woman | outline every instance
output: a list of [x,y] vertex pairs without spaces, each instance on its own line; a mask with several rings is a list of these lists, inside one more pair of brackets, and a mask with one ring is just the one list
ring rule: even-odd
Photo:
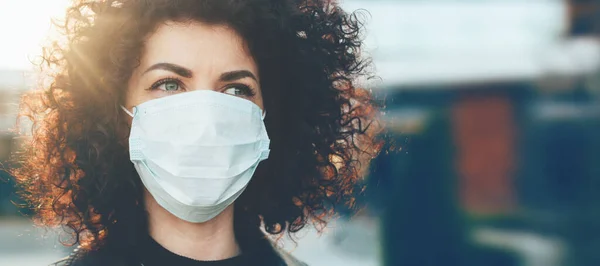
[[45,50],[43,63],[53,74],[48,86],[25,97],[25,114],[34,119],[34,133],[27,159],[15,175],[25,190],[24,195],[38,213],[37,222],[49,226],[62,225],[70,231],[79,247],[74,254],[56,265],[303,265],[282,251],[265,236],[296,232],[310,222],[324,223],[336,204],[352,203],[352,188],[360,173],[360,166],[377,153],[379,142],[369,128],[377,109],[367,93],[355,87],[353,79],[362,76],[368,61],[359,57],[361,24],[355,16],[345,13],[333,1],[297,0],[120,0],[78,0],[69,8],[63,28],[63,39]]

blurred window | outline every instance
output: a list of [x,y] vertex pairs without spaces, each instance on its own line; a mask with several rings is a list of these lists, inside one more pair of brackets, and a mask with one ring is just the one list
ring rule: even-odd
[[600,2],[593,0],[570,0],[569,8],[570,10],[570,35],[575,36],[596,35],[600,34],[600,16],[597,14],[600,14]]

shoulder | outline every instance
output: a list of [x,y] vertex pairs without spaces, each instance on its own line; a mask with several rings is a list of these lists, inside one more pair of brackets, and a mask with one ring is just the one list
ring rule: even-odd
[[66,257],[59,260],[48,265],[49,266],[65,266],[69,265],[69,262],[70,256],[68,257]]
[[277,255],[282,259],[286,266],[307,266],[309,265],[299,260],[293,256],[288,252],[279,247],[274,243],[272,241],[272,246]]
[[285,251],[282,251],[282,253],[280,253],[281,258],[283,259],[287,266],[308,266],[308,264],[304,263]]
[[101,250],[91,251],[80,248],[77,248],[68,256],[49,265],[50,266],[92,266],[115,265],[113,266],[125,265],[123,262],[118,260],[116,256],[114,256],[105,250]]

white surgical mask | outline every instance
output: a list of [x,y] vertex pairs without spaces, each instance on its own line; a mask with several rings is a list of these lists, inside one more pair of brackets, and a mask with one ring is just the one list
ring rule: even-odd
[[205,222],[215,217],[238,198],[246,187],[260,162],[268,158],[270,141],[263,121],[262,110],[255,104],[250,101],[237,97],[210,90],[197,90],[148,101],[135,107],[133,113],[123,108],[133,119],[129,141],[130,157],[144,185],[160,206],[179,218],[191,222]]

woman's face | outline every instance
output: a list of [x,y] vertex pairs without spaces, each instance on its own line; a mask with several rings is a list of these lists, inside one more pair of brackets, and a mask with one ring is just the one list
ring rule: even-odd
[[243,40],[234,30],[222,25],[211,25],[198,22],[182,23],[168,22],[161,25],[146,41],[140,64],[133,72],[128,84],[124,106],[130,110],[135,106],[150,100],[175,94],[196,90],[211,90],[228,94],[250,100],[263,109],[263,101],[261,92],[257,65],[247,50]]

